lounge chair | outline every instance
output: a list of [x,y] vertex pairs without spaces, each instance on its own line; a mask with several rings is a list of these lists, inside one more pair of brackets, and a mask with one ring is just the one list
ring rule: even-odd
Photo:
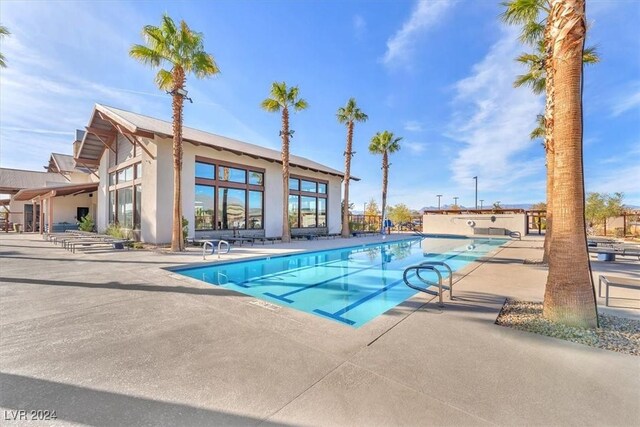
[[605,306],[609,306],[609,288],[614,287],[630,289],[635,289],[640,290],[640,280],[630,279],[631,278],[616,277],[600,275],[599,277],[598,294],[599,297],[602,297],[602,284],[605,283]]

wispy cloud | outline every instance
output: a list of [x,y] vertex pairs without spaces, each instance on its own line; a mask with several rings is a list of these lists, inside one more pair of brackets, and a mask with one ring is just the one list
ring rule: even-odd
[[406,121],[404,124],[404,130],[408,131],[409,132],[422,132],[423,128],[421,123],[417,121]]
[[385,65],[389,66],[397,64],[405,64],[409,58],[420,35],[439,22],[444,13],[455,3],[455,0],[418,0],[409,18],[404,22],[402,26],[387,42],[387,48],[385,53],[381,60]]
[[496,191],[508,189],[514,182],[543,170],[542,151],[539,156],[529,153],[528,158],[523,160],[525,152],[537,143],[529,139],[530,130],[534,127],[536,115],[543,109],[542,100],[524,89],[514,89],[511,84],[515,76],[522,73],[520,66],[513,60],[521,50],[515,29],[503,29],[501,37],[491,48],[483,60],[473,66],[473,73],[455,84],[456,97],[453,104],[456,111],[450,125],[450,136],[463,143],[463,147],[459,152],[451,167],[456,182],[467,185],[475,174],[481,177],[480,183],[482,187]]
[[618,96],[613,100],[611,108],[611,116],[616,117],[621,115],[631,110],[635,109],[640,108],[640,82],[637,82],[632,85],[634,89],[628,90],[625,94]]
[[354,32],[356,39],[361,40],[362,40],[365,34],[366,34],[367,26],[366,20],[360,15],[358,14],[353,17],[353,26]]
[[408,149],[411,153],[415,154],[419,154],[424,152],[427,148],[427,144],[418,142],[410,141],[406,141],[406,140],[401,142],[402,149],[403,148],[404,148]]

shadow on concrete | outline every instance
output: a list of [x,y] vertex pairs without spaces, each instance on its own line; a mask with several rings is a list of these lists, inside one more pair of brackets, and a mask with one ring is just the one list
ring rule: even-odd
[[[25,376],[5,373],[0,373],[0,406],[9,410],[28,410],[45,410],[56,411],[57,420],[51,420],[56,423],[63,421],[88,425],[168,425],[172,426],[205,425],[276,425],[268,421],[252,417],[196,407],[184,404],[168,402],[133,396]],[[7,410],[5,416],[12,415]]]
[[130,261],[113,258],[113,259],[74,258],[73,254],[69,253],[70,258],[51,258],[45,257],[23,256],[13,256],[13,254],[21,254],[18,252],[0,252],[1,256],[10,255],[6,258],[11,259],[40,260],[41,261],[70,262],[76,262],[80,261],[85,262],[110,263],[117,264],[144,264],[159,265],[178,266],[195,264],[192,262],[149,261]]
[[246,295],[213,285],[209,288],[201,288],[178,286],[147,285],[145,284],[125,284],[118,282],[96,283],[85,283],[44,279],[12,278],[4,277],[0,277],[0,283],[35,284],[33,285],[51,286],[74,287],[101,289],[111,289],[129,291],[138,291],[161,292],[178,293],[198,295],[217,296],[240,296],[245,297]]

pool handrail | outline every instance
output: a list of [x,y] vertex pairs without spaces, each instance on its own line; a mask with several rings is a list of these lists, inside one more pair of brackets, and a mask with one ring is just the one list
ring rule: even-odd
[[[449,276],[449,284],[448,288],[449,292],[449,299],[452,300],[453,298],[452,292],[453,290],[453,272],[450,266],[446,262],[440,261],[426,261],[419,264],[419,266],[440,266],[444,267],[448,270]],[[420,279],[424,281],[420,275],[417,269],[416,274]],[[445,285],[444,287],[446,290],[447,288]]]
[[[438,306],[443,307],[444,305],[442,295],[443,286],[442,285],[442,276],[435,266],[425,265],[416,265],[405,268],[403,275],[403,280],[406,285],[411,288],[421,292],[437,296],[439,297],[439,301]],[[407,278],[408,273],[412,270],[416,270],[416,276],[423,282],[429,286],[438,286],[438,292],[431,291],[425,288],[415,285],[411,284]],[[434,271],[438,277],[438,283],[436,284],[428,281],[424,279],[417,275],[417,271],[421,270],[421,269]]]

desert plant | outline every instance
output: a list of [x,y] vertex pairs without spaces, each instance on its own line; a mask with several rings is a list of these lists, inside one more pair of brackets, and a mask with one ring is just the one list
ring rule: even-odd
[[87,215],[80,219],[78,226],[78,229],[82,231],[90,232],[94,231],[95,224],[92,218],[88,215]]

